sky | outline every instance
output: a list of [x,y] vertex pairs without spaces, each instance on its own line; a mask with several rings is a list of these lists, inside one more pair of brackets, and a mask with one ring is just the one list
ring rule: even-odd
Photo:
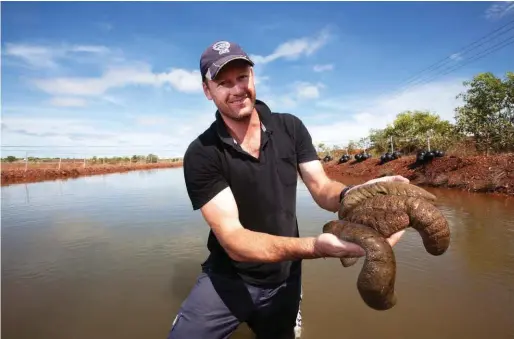
[[[297,2],[221,2],[1,2],[2,156],[47,156],[68,157],[157,154],[161,157],[181,157],[190,143],[213,122],[216,108],[203,94],[199,72],[200,54],[215,41],[224,40],[239,43],[255,62],[257,98],[269,105],[272,111],[296,114],[305,123],[315,143],[341,146],[367,136],[370,129],[387,127],[399,113],[408,110],[428,110],[453,123],[455,108],[462,103],[455,97],[466,89],[462,83],[480,72],[491,72],[502,78],[507,71],[514,71],[514,43],[480,58],[476,54],[489,52],[495,44],[513,40],[514,24],[510,23],[503,34],[494,39],[487,38],[463,51],[466,46],[514,20],[514,2]],[[422,71],[442,59],[440,67]]]

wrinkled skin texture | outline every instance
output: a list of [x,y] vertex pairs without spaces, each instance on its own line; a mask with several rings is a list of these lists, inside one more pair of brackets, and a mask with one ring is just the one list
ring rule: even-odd
[[385,238],[377,231],[365,225],[357,224],[342,220],[333,220],[324,225],[323,232],[327,233],[331,233],[346,241],[355,243],[362,247],[366,252],[365,261],[358,278],[357,287],[361,297],[367,305],[377,310],[386,310],[392,307],[396,304],[396,297],[394,288],[394,284],[396,275],[396,264],[394,253],[391,247]]
[[[340,221],[332,221],[324,225],[323,232],[329,232],[346,241],[354,242],[361,246],[366,252],[366,258],[357,283],[362,298],[369,307],[379,310],[386,310],[396,305],[396,296],[394,290],[394,285],[396,270],[396,263],[393,251],[386,239],[393,234],[411,226],[420,234],[425,248],[428,253],[436,256],[441,255],[448,249],[450,242],[450,233],[447,221],[439,210],[433,204],[437,198],[423,189],[408,183],[394,182],[380,182],[356,188],[348,192],[341,205],[338,215]],[[341,259],[341,263],[345,267],[353,266],[359,258],[346,257]]]
[[436,198],[434,195],[419,187],[409,183],[399,182],[378,182],[371,184],[358,187],[349,191],[342,203],[339,212],[339,219],[343,219],[347,213],[349,213],[353,208],[357,206],[363,201],[375,196],[384,195],[389,195],[407,197],[414,197],[421,198],[430,202],[434,202]]

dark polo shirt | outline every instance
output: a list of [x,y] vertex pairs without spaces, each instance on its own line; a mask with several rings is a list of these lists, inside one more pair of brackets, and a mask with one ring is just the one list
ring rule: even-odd
[[[312,142],[310,134],[300,119],[288,113],[272,113],[264,102],[257,100],[256,107],[262,123],[260,157],[256,159],[243,150],[228,133],[225,124],[217,110],[213,124],[192,142],[185,153],[183,166],[187,190],[194,210],[199,209],[223,189],[229,186],[236,200],[241,224],[249,230],[287,237],[299,237],[296,213],[296,195],[298,175],[298,164],[319,159]],[[288,261],[277,263],[249,263],[232,261],[210,230],[207,246],[211,254],[207,261],[214,271],[239,274],[244,280],[252,284],[262,285],[282,282],[291,274],[300,271],[300,261],[294,262]]]

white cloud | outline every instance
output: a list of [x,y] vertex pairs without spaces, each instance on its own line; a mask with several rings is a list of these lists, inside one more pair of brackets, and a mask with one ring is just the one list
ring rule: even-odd
[[130,66],[112,67],[107,69],[102,76],[96,78],[90,77],[70,77],[43,79],[38,79],[32,80],[35,86],[45,92],[54,95],[96,96],[102,95],[112,88],[119,88],[131,85],[137,85],[160,86],[168,84],[179,91],[188,93],[201,91],[201,85],[199,71],[189,71],[181,69],[173,69],[169,72],[157,73],[153,73],[149,65],[141,63]]
[[156,125],[160,125],[169,124],[171,120],[168,116],[160,115],[147,115],[143,116],[140,116],[136,117],[136,120],[139,125],[149,126]]
[[[213,122],[213,112],[212,103],[208,103],[194,111],[183,113],[181,119],[169,113],[161,113],[132,116],[134,123],[116,123],[86,119],[65,119],[49,118],[51,112],[45,110],[43,116],[33,119],[4,114],[3,121],[2,142],[9,145],[44,145],[55,146],[72,145],[77,147],[57,149],[61,153],[65,151],[100,156],[118,155],[147,154],[151,152],[160,156],[181,156],[190,142]],[[461,78],[422,85],[395,97],[383,97],[365,96],[357,98],[335,98],[324,100],[308,99],[309,105],[316,114],[302,117],[312,136],[315,143],[321,142],[343,146],[350,140],[357,140],[368,135],[370,128],[384,128],[387,124],[392,122],[397,114],[406,110],[428,110],[438,114],[444,119],[453,121],[454,109],[461,102],[454,97],[464,90]],[[322,84],[298,83],[291,87],[291,95],[277,96],[265,101],[278,112],[296,106],[301,102],[296,89],[303,89]],[[50,147],[39,151],[41,155],[58,152]],[[85,147],[107,145],[114,146],[110,148]],[[314,91],[308,95],[315,96]]]
[[325,87],[321,84],[313,84],[306,82],[297,82],[295,85],[295,89],[294,96],[295,96],[297,100],[310,99],[316,99],[320,97],[320,88],[321,88]]
[[9,57],[16,58],[21,60],[30,66],[37,68],[54,68],[58,67],[57,59],[76,57],[78,53],[101,54],[106,54],[110,52],[110,49],[104,46],[88,45],[62,45],[48,46],[17,43],[6,43],[4,51],[4,55]]
[[54,106],[65,107],[82,107],[86,105],[86,100],[85,100],[81,98],[67,97],[55,97],[50,100],[50,104]]
[[303,101],[318,99],[321,95],[319,90],[325,87],[322,83],[312,83],[299,81],[292,84],[288,92],[283,94],[278,94],[270,91],[266,92],[264,96],[266,101],[279,110],[287,110],[295,108]]
[[[189,113],[188,118],[180,120],[162,115],[138,116],[133,118],[140,124],[146,125],[140,130],[137,126],[121,123],[114,125],[107,121],[84,119],[63,119],[43,117],[39,118],[3,117],[2,126],[2,140],[4,145],[29,145],[49,146],[35,149],[27,148],[33,156],[48,156],[59,155],[72,157],[77,156],[116,156],[153,153],[163,157],[173,157],[182,156],[190,142],[213,122],[212,111],[208,110]],[[145,128],[158,123],[162,130],[168,126],[171,133]],[[3,152],[19,156],[24,156],[26,149],[18,149],[18,153],[14,153],[6,148]]]
[[437,114],[443,119],[454,122],[454,109],[462,102],[455,97],[464,90],[461,79],[454,79],[445,81],[429,83],[412,89],[396,96],[378,98],[368,97],[350,99],[326,100],[317,102],[317,106],[322,109],[315,115],[331,115],[332,119],[328,122],[318,119],[305,118],[305,122],[315,142],[323,142],[330,144],[345,145],[350,140],[356,140],[369,135],[369,130],[373,128],[383,128],[394,121],[396,115],[403,111],[410,110],[427,110]]
[[325,64],[323,65],[314,65],[313,69],[315,72],[319,72],[330,71],[334,69],[334,68],[333,64]]
[[[74,107],[86,106],[89,101],[96,100],[117,104],[122,103],[122,98],[113,98],[109,90],[132,86],[147,86],[171,88],[184,93],[201,93],[201,81],[198,70],[172,69],[162,72],[154,72],[149,64],[125,61],[122,52],[105,46],[84,44],[38,45],[7,43],[3,53],[6,56],[22,62],[34,68],[45,69],[48,75],[44,78],[33,78],[28,80],[35,88],[53,96],[48,102],[53,106]],[[100,76],[82,76],[78,77],[70,76],[56,76],[66,71],[71,72],[76,68],[80,69],[80,65],[72,67],[64,61],[77,63],[91,62],[98,63],[103,71]]]
[[463,59],[460,53],[455,53],[451,55],[450,56],[449,58],[455,61],[459,61]]
[[503,2],[499,2],[494,4],[490,6],[486,9],[485,16],[487,19],[494,20],[499,19],[509,14],[513,14],[514,12],[514,2],[512,1],[507,1]]
[[56,53],[50,49],[45,47],[19,44],[13,44],[7,43],[5,46],[5,55],[19,58],[31,65],[36,67],[53,68],[57,66],[54,60]]
[[297,59],[301,56],[305,55],[307,56],[312,54],[326,44],[330,36],[327,30],[323,30],[316,37],[304,37],[287,41],[281,44],[270,54],[266,56],[256,55],[250,55],[251,59],[257,64],[263,64],[271,62],[281,58],[289,60],[293,60]]
[[110,52],[109,48],[105,47],[105,46],[85,45],[79,45],[75,46],[72,46],[70,49],[71,52],[81,52],[88,53],[105,54]]

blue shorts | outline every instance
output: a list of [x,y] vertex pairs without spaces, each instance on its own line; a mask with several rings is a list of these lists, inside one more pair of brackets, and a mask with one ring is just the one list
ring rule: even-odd
[[169,332],[168,339],[199,339],[203,338],[216,339],[229,338],[241,323],[245,322],[258,338],[275,339],[291,339],[300,337],[301,325],[300,303],[302,298],[301,279],[300,275],[291,278],[276,286],[263,288],[247,284],[240,277],[216,274],[204,268],[191,292],[181,306]]

